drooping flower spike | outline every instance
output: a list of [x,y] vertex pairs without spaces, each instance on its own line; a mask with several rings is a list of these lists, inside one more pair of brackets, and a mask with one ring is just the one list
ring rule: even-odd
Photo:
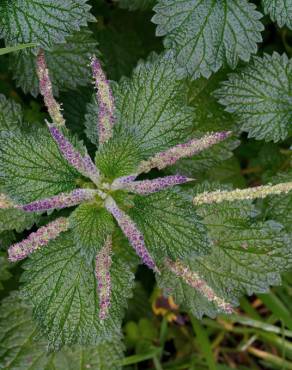
[[194,180],[185,176],[177,175],[167,176],[159,178],[153,180],[133,181],[117,183],[112,185],[111,189],[113,190],[122,189],[131,192],[144,195],[149,194],[156,192],[161,191],[170,187],[188,182]]
[[112,137],[113,131],[113,126],[115,122],[114,111],[114,100],[110,86],[108,81],[103,71],[100,63],[98,59],[94,56],[91,60],[92,73],[97,91],[98,113],[98,117],[97,128],[99,140],[99,144],[102,144],[106,142]]
[[220,297],[216,295],[212,288],[208,286],[207,282],[200,277],[198,273],[192,271],[186,266],[182,262],[178,261],[174,262],[169,259],[166,259],[165,264],[169,269],[171,271],[176,275],[184,280],[187,284],[200,292],[203,296],[207,298],[207,300],[215,303],[223,312],[228,313],[232,313],[233,309],[230,303],[226,302],[225,300]]
[[292,182],[287,182],[274,185],[257,186],[252,188],[242,189],[237,189],[229,191],[223,191],[219,190],[212,192],[204,192],[194,197],[193,201],[194,205],[207,204],[216,203],[220,203],[224,201],[249,200],[260,198],[264,198],[270,195],[278,195],[287,193],[292,191]]
[[108,211],[113,215],[120,227],[134,249],[145,265],[157,272],[159,271],[154,261],[148,251],[145,244],[144,238],[142,234],[138,229],[136,225],[132,219],[123,211],[118,207],[116,203],[112,197],[108,196],[105,202],[105,206]]
[[59,236],[61,232],[65,232],[69,227],[69,223],[68,219],[64,218],[58,218],[52,222],[47,225],[40,228],[35,232],[30,234],[27,239],[24,240],[11,246],[8,251],[9,259],[12,262],[18,261],[23,259],[33,252],[39,248],[47,245],[50,241],[55,239]]
[[93,200],[98,193],[98,191],[91,189],[76,189],[69,193],[61,193],[58,195],[48,198],[43,199],[26,204],[17,206],[17,208],[24,210],[26,212],[43,212],[54,209],[61,209],[71,207],[79,204],[85,202]]
[[88,154],[83,157],[66,138],[58,127],[47,122],[48,127],[51,134],[59,149],[63,156],[78,172],[86,177],[90,178],[94,183],[98,185],[100,181],[100,174],[98,170]]
[[111,282],[110,269],[112,262],[111,256],[112,250],[112,237],[108,236],[103,247],[96,256],[95,274],[97,281],[97,288],[99,300],[99,317],[102,321],[106,318],[110,307],[111,289]]
[[45,57],[44,51],[40,50],[37,57],[37,73],[39,80],[39,87],[49,113],[54,123],[59,126],[65,126],[65,121],[61,112],[61,107],[54,98],[52,88],[52,84],[50,80],[49,73],[46,62]]
[[178,160],[185,158],[190,157],[224,140],[229,137],[232,133],[229,131],[222,131],[208,134],[199,139],[193,139],[185,143],[177,145],[165,151],[159,153],[147,160],[142,162],[141,163],[138,168],[138,174],[145,172],[149,172],[153,168],[163,169],[168,166],[174,165]]

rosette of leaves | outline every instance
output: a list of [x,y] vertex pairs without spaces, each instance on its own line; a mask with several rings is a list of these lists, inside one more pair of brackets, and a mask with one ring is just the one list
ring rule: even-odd
[[[32,303],[33,315],[53,350],[63,345],[100,343],[118,338],[124,311],[134,285],[134,274],[139,261],[154,271],[161,286],[174,295],[179,303],[199,316],[205,313],[213,316],[219,312],[230,313],[240,294],[266,291],[270,285],[280,283],[280,272],[291,266],[290,240],[278,222],[259,223],[254,220],[254,207],[246,200],[290,192],[292,188],[291,181],[252,189],[212,191],[201,187],[194,198],[183,188],[192,180],[183,174],[153,176],[181,159],[190,157],[221,142],[233,134],[225,131],[207,133],[201,138],[191,138],[193,109],[186,106],[183,85],[173,77],[175,66],[172,54],[153,56],[136,68],[131,78],[123,79],[112,91],[98,60],[93,56],[91,63],[96,89],[96,102],[89,106],[86,134],[97,147],[94,162],[83,144],[68,132],[60,107],[54,96],[44,53],[40,52],[37,58],[37,72],[40,90],[52,120],[46,129],[25,130],[21,127],[12,132],[5,130],[1,133],[0,165],[3,182],[0,209],[19,211],[29,214],[57,211],[50,215],[51,221],[8,249],[11,263],[29,257],[24,266],[22,294]],[[217,261],[223,261],[218,269]]]

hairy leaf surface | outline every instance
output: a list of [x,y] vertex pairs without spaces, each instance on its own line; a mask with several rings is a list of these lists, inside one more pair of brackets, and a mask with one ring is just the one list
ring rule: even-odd
[[82,370],[91,368],[97,370],[117,370],[122,369],[118,364],[123,354],[123,346],[119,339],[108,342],[101,343],[97,345],[84,347],[80,346],[75,346],[70,348],[66,347],[60,351],[55,353],[47,353],[47,342],[45,338],[37,338],[38,330],[32,319],[31,307],[20,300],[16,291],[3,301],[0,311],[0,337],[1,341],[0,350],[0,368],[6,368],[12,370],[41,370],[39,369],[54,370],[58,369],[67,370]]
[[35,42],[45,48],[49,48],[56,43],[64,42],[64,38],[80,28],[82,26],[86,26],[88,21],[93,21],[94,17],[89,13],[90,7],[85,0],[16,0],[12,1],[4,0],[0,2],[1,24],[1,32],[8,45],[20,43],[24,43]]
[[19,104],[11,100],[6,98],[4,95],[0,94],[0,132],[3,131],[8,131],[6,130],[12,131],[21,127],[22,119],[22,110]]
[[281,57],[277,52],[272,55],[265,54],[264,57],[255,57],[252,63],[236,74],[231,74],[228,79],[216,93],[220,103],[226,106],[228,112],[235,113],[237,117],[242,125],[242,130],[247,131],[250,137],[254,137],[259,140],[274,141],[284,140],[288,135],[292,133],[291,127],[292,113],[292,95],[291,91],[292,81],[292,63],[284,53]]
[[262,0],[263,5],[265,13],[268,13],[273,21],[277,22],[280,27],[282,27],[286,25],[288,28],[292,29],[292,1],[290,0]]
[[261,41],[261,32],[264,28],[260,21],[261,14],[255,10],[255,5],[250,3],[246,0],[224,0],[220,1],[212,0],[159,0],[154,9],[156,13],[152,20],[157,26],[157,36],[166,36],[164,40],[164,44],[167,49],[174,49],[177,59],[178,71],[181,76],[189,76],[195,79],[201,75],[208,77],[226,63],[234,69],[240,59],[246,61],[250,60],[250,55],[257,51],[257,43]]
[[55,241],[32,255],[25,265],[26,270],[23,276],[25,282],[24,293],[34,307],[34,316],[38,322],[40,327],[48,338],[50,347],[57,348],[66,344],[70,345],[75,343],[87,345],[103,342],[119,335],[124,309],[132,291],[134,275],[131,271],[133,265],[130,260],[126,258],[127,254],[120,252],[116,247],[111,268],[112,290],[111,305],[108,318],[103,323],[99,319],[99,305],[97,291],[97,284],[94,272],[94,264],[88,265],[76,247],[71,232],[63,234]]
[[52,139],[47,130],[40,129],[28,134],[23,134],[19,132],[11,133],[4,133],[0,138],[0,163],[1,173],[4,183],[4,188],[10,196],[18,201],[25,203],[33,201],[37,199],[48,197],[59,193],[73,190],[76,186],[75,182],[79,175],[67,162],[61,155],[58,148]]
[[164,191],[147,196],[136,196],[134,199],[134,206],[129,212],[129,214],[137,224],[145,238],[146,244],[155,257],[160,259],[167,256],[174,258],[185,258],[192,255],[201,255],[210,252],[210,243],[206,236],[206,230],[196,213],[190,201],[186,200],[181,194],[174,191]]
[[114,229],[114,225],[112,217],[105,209],[99,208],[95,205],[91,204],[82,204],[70,215],[70,226],[73,232],[75,242],[80,248],[81,254],[85,256],[88,261],[92,262],[98,252],[103,246],[107,236],[112,234]]
[[158,57],[155,53],[145,62],[141,62],[134,71],[131,79],[126,78],[121,80],[117,88],[114,89],[116,101],[117,120],[123,128],[131,129],[137,138],[138,143],[142,147],[145,156],[149,156],[181,142],[185,141],[191,128],[193,109],[186,106],[186,96],[183,83],[176,80],[174,72],[174,60],[171,54],[169,53]]
[[[238,299],[241,295],[267,292],[271,285],[279,285],[281,281],[280,273],[290,268],[292,263],[291,240],[284,231],[282,226],[274,221],[263,222],[256,222],[250,218],[255,212],[250,202],[226,202],[219,205],[207,205],[198,207],[197,211],[203,217],[214,246],[210,255],[193,259],[189,259],[185,261],[191,269],[199,274],[208,284],[218,296],[233,304],[238,304]],[[158,279],[161,286],[170,291],[175,296],[176,300],[198,317],[206,314],[213,317],[220,311],[216,305],[208,300],[194,289],[188,286],[184,281],[166,270]]]

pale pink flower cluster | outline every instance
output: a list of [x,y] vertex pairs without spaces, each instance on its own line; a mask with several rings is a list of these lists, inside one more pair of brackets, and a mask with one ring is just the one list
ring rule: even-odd
[[52,240],[56,239],[60,233],[65,231],[69,228],[69,223],[68,219],[64,218],[59,218],[48,224],[38,229],[37,232],[31,233],[28,238],[22,241],[11,246],[8,251],[9,259],[12,263],[13,262],[24,259],[30,254],[39,248],[45,246]]
[[112,237],[108,236],[105,243],[103,247],[100,251],[96,256],[95,274],[97,279],[99,302],[99,317],[102,321],[106,318],[110,307],[111,289],[111,282],[110,269],[112,262],[111,256],[112,250]]
[[91,61],[92,72],[95,84],[97,91],[98,113],[98,122],[97,127],[99,140],[99,144],[102,144],[108,141],[112,136],[113,126],[115,122],[114,111],[114,101],[111,89],[108,81],[102,69],[101,65],[99,61],[96,57],[93,57]]
[[198,273],[192,271],[186,266],[182,262],[178,261],[174,262],[169,259],[165,261],[166,266],[176,275],[181,278],[190,286],[197,290],[201,294],[206,297],[208,301],[214,302],[222,311],[228,313],[232,313],[233,309],[230,303],[227,302],[223,299],[215,294],[214,290],[208,285],[206,281],[201,278]]

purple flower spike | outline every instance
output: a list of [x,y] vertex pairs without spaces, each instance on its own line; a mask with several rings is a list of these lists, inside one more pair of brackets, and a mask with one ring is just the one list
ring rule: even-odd
[[102,320],[106,319],[110,306],[111,288],[111,284],[110,269],[112,261],[111,257],[112,245],[112,239],[109,235],[103,247],[96,257],[96,262],[95,273],[97,281],[98,286],[99,308],[99,318]]
[[183,144],[179,144],[163,152],[158,153],[153,157],[146,161],[142,161],[138,169],[138,173],[149,172],[153,168],[157,168],[161,170],[166,167],[175,164],[179,159],[190,157],[206,149],[215,144],[216,144],[230,136],[231,132],[224,131],[226,132],[219,132],[213,133],[206,135],[199,139],[193,139],[188,142]]
[[198,273],[191,271],[188,267],[184,265],[179,261],[174,262],[169,259],[165,261],[166,266],[176,275],[184,280],[187,284],[195,289],[200,292],[203,296],[207,298],[207,300],[213,302],[224,312],[228,313],[232,313],[233,309],[230,303],[226,302],[225,300],[220,297],[216,295],[212,288],[208,286],[207,282],[200,277]]
[[40,228],[38,231],[30,234],[27,239],[24,240],[11,246],[8,251],[9,259],[12,263],[13,262],[24,259],[30,254],[43,246],[45,246],[52,240],[57,238],[61,232],[65,232],[69,227],[68,219],[64,218],[59,218],[45,226]]
[[138,255],[142,260],[144,264],[155,271],[159,273],[159,271],[155,264],[146,247],[144,239],[142,233],[138,229],[136,225],[127,214],[120,209],[119,208],[113,198],[108,197],[105,202],[105,206],[108,211],[112,214],[118,223],[123,232]]
[[66,160],[80,173],[86,177],[89,177],[94,183],[99,184],[99,172],[95,165],[87,153],[84,158],[67,139],[63,134],[61,130],[57,127],[48,123],[49,130],[52,136],[59,148],[59,149]]
[[48,198],[32,202],[28,204],[16,207],[23,210],[27,212],[42,212],[47,211],[53,209],[61,209],[77,205],[83,202],[93,200],[97,193],[97,191],[92,189],[76,189],[69,193],[62,193],[58,195]]
[[92,57],[91,64],[93,77],[95,81],[95,85],[97,90],[97,100],[99,108],[98,124],[97,126],[99,138],[99,143],[102,144],[108,141],[112,136],[112,129],[115,122],[114,111],[114,101],[111,89],[108,81],[103,71],[100,63],[96,57]]
[[123,186],[132,182],[136,179],[137,175],[136,174],[132,174],[132,175],[125,176],[115,179],[112,184],[111,187],[114,191],[114,189],[119,189],[123,188]]
[[185,183],[193,180],[185,176],[177,175],[169,176],[159,178],[152,180],[147,180],[132,182],[121,184],[116,185],[113,189],[123,189],[134,193],[147,195],[146,194],[157,192],[176,185]]
[[45,59],[45,55],[43,50],[40,51],[37,57],[37,73],[39,80],[39,85],[40,91],[44,99],[45,104],[52,119],[55,124],[61,126],[65,125],[65,121],[61,113],[61,108],[53,96],[52,87]]

